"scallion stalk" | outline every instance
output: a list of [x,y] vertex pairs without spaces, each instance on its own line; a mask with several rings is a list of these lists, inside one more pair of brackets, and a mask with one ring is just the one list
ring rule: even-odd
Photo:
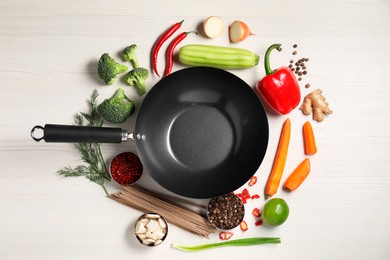
[[171,244],[171,247],[184,251],[193,252],[208,249],[220,247],[233,246],[248,246],[255,245],[272,243],[273,244],[278,243],[282,243],[281,242],[280,238],[270,237],[254,237],[250,238],[247,238],[231,240],[221,242],[204,244],[195,246],[186,246],[174,244]]

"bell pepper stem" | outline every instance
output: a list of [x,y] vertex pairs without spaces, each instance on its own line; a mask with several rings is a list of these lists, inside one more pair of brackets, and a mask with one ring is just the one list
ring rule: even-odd
[[279,49],[281,46],[281,44],[272,44],[267,50],[265,54],[264,63],[265,71],[267,76],[268,75],[273,74],[273,71],[270,66],[269,57],[271,52],[275,49]]

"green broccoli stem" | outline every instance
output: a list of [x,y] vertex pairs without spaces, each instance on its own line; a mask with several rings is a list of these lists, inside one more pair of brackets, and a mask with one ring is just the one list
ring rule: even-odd
[[134,68],[138,68],[139,67],[139,63],[138,58],[134,57],[132,61],[131,59],[131,63]]

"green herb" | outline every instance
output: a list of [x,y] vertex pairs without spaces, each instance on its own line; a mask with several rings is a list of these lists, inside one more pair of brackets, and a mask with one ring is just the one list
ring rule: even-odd
[[193,252],[207,249],[220,247],[231,246],[246,246],[263,244],[272,243],[281,243],[281,242],[280,238],[266,237],[251,237],[253,238],[249,238],[230,240],[222,242],[213,243],[205,244],[194,246],[184,246],[175,244],[171,244],[171,247],[184,251]]
[[[74,177],[83,176],[95,183],[101,186],[104,190],[107,196],[109,195],[106,188],[104,184],[106,180],[110,181],[111,177],[103,157],[100,143],[79,143],[75,145],[75,146],[78,151],[81,155],[81,160],[87,164],[85,165],[79,165],[75,167],[65,167],[56,172],[63,177]],[[74,123],[79,126],[88,126],[101,127],[103,124],[103,120],[97,110],[97,100],[98,94],[97,90],[94,90],[90,98],[87,102],[89,109],[89,113],[85,113],[81,112],[76,114],[74,117]]]

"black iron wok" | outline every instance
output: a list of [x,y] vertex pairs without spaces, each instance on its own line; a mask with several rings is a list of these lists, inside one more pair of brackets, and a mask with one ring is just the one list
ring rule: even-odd
[[[245,184],[258,169],[265,155],[268,143],[269,129],[265,111],[259,99],[252,89],[242,80],[236,76],[224,70],[202,67],[194,67],[178,71],[159,81],[147,94],[139,110],[136,121],[134,133],[129,133],[119,128],[99,128],[55,125],[35,126],[31,133],[34,140],[38,141],[43,139],[47,142],[83,142],[118,143],[126,140],[130,137],[135,140],[137,152],[140,157],[145,169],[157,183],[168,190],[180,195],[193,198],[209,198],[225,194],[233,191]],[[35,136],[34,131],[38,128],[43,129],[43,136],[39,138]]]

